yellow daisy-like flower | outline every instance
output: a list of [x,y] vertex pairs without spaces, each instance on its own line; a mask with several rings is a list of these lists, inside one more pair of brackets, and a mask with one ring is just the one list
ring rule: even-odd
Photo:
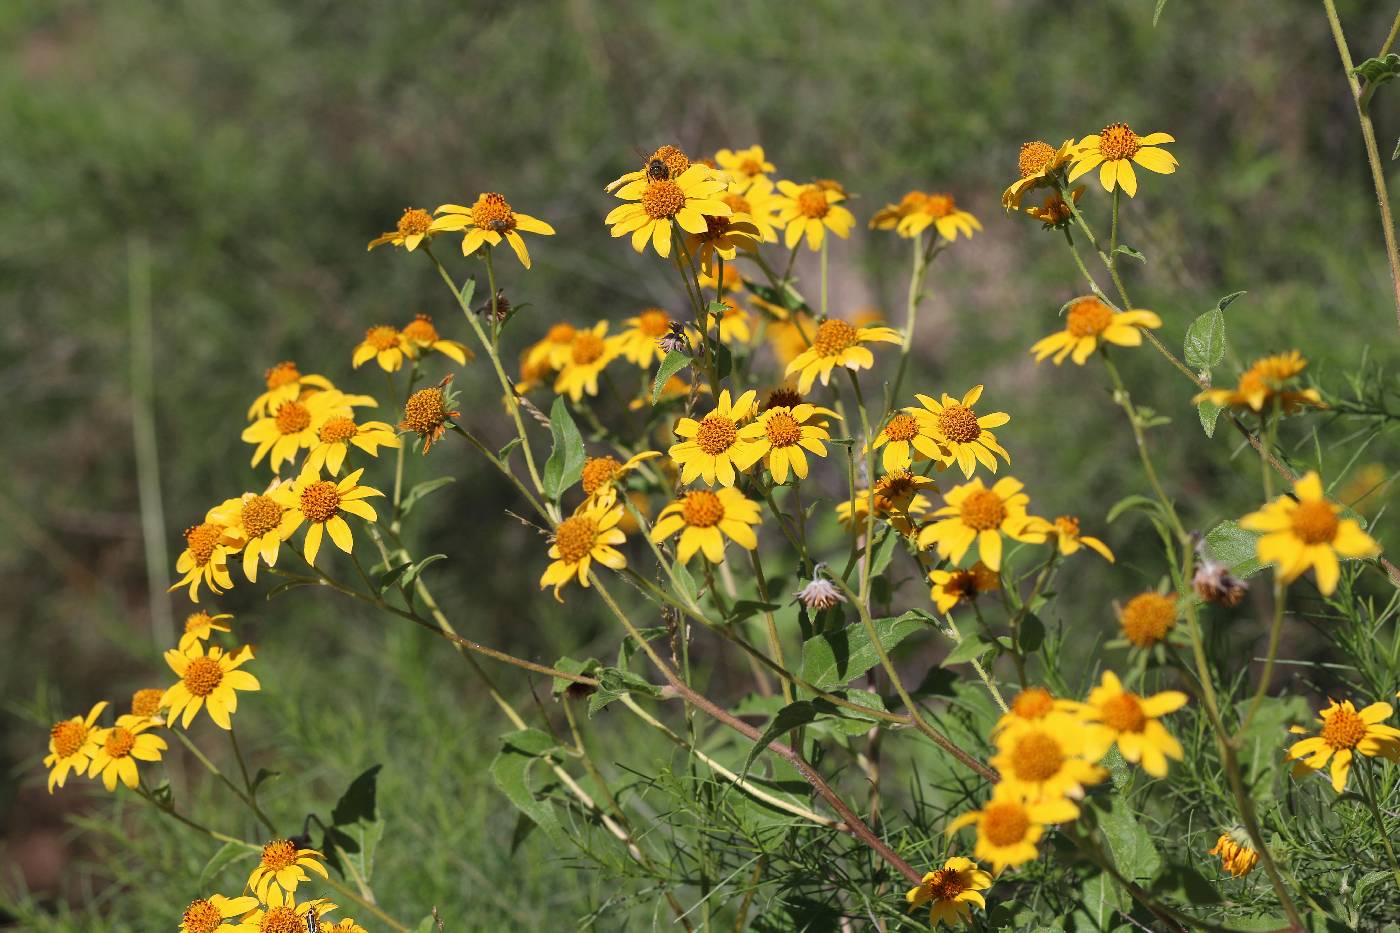
[[1053,718],[1065,714],[1078,716],[1084,705],[1078,702],[1054,697],[1049,691],[1041,687],[1028,687],[1019,692],[993,728],[992,733],[993,738],[1031,728],[1040,728]]
[[895,230],[900,237],[912,238],[920,234],[930,226],[934,226],[940,236],[949,241],[955,240],[959,234],[969,238],[976,232],[982,229],[980,222],[971,214],[958,208],[953,197],[942,193],[929,193],[913,206],[898,222]]
[[[228,633],[232,629],[223,621],[232,619],[233,615],[226,613],[212,614],[202,611],[197,611],[189,614],[185,620],[184,629],[178,644],[179,650],[184,651],[192,646],[210,640],[214,632]],[[136,711],[133,703],[133,714]]]
[[256,580],[260,560],[274,567],[282,544],[297,526],[290,513],[290,503],[281,488],[286,484],[275,483],[264,493],[246,493],[240,498],[227,500],[220,508],[221,519],[227,527],[227,535],[241,543],[244,575],[251,582]]
[[1107,776],[1107,772],[1096,764],[1108,748],[1102,743],[1102,732],[1087,726],[1073,716],[1065,714],[1051,714],[1035,725],[1001,732],[997,738],[998,754],[988,761],[1001,774],[1001,785],[1028,800],[1061,797],[1082,799],[1085,787],[1098,783]]
[[827,230],[844,239],[848,238],[856,220],[850,211],[838,203],[846,198],[844,193],[815,183],[802,185],[786,180],[777,182],[778,195],[773,202],[776,212],[775,223],[784,228],[784,244],[791,250],[805,237],[808,248],[814,251],[821,250]]
[[742,186],[775,171],[775,165],[768,161],[762,146],[754,145],[746,149],[736,150],[725,148],[719,150],[714,154],[714,159],[719,168],[730,176],[736,184]]
[[[875,520],[887,522],[901,534],[907,537],[915,531],[915,523],[927,514],[932,502],[922,493],[926,490],[938,492],[938,485],[929,478],[903,469],[889,472],[877,480],[874,491]],[[851,534],[860,535],[865,533],[872,495],[870,490],[860,490],[854,499],[839,503],[834,507],[838,520]]]
[[442,338],[433,323],[430,315],[419,313],[412,322],[404,326],[400,332],[416,355],[425,351],[439,352],[461,365],[474,358],[474,353],[465,345],[458,341]]
[[1338,558],[1356,559],[1373,557],[1381,553],[1378,543],[1364,532],[1357,520],[1341,517],[1341,507],[1325,497],[1320,478],[1314,470],[1294,482],[1293,497],[1281,496],[1240,520],[1241,528],[1262,533],[1257,545],[1257,555],[1261,562],[1275,565],[1285,582],[1292,582],[1310,568],[1315,569],[1318,589],[1326,596],[1335,591],[1340,573]]
[[934,522],[919,530],[918,547],[925,549],[936,545],[939,555],[956,563],[960,562],[972,543],[977,542],[980,559],[993,571],[999,571],[1002,557],[1002,535],[1018,540],[1035,540],[1026,533],[1028,496],[1021,491],[1023,484],[1011,477],[1004,477],[988,490],[979,478],[954,488],[945,495],[945,505],[934,513]]
[[148,718],[126,715],[118,718],[113,727],[96,731],[93,737],[96,747],[92,754],[88,772],[90,779],[100,776],[107,791],[114,791],[118,780],[133,790],[139,786],[138,761],[159,762],[167,745],[163,738],[146,732],[159,724]]
[[630,234],[633,249],[642,253],[649,242],[661,258],[669,257],[672,245],[674,224],[687,233],[698,234],[708,231],[706,217],[728,217],[732,211],[719,197],[726,187],[726,181],[704,165],[692,164],[677,177],[653,179],[645,177],[626,182],[616,193],[619,198],[629,202],[613,209],[605,219],[614,238]]
[[823,417],[836,416],[834,412],[805,403],[793,407],[780,406],[766,408],[753,422],[739,430],[739,438],[753,445],[751,453],[755,461],[760,458],[771,473],[774,483],[785,484],[790,472],[805,480],[809,472],[807,453],[823,458],[828,454],[824,441],[831,439]]
[[725,297],[718,300],[725,306],[725,310],[717,316],[718,320],[717,324],[720,341],[729,344],[748,344],[753,338],[751,316],[731,298]]
[[777,230],[783,226],[778,217],[783,199],[770,179],[760,176],[747,183],[730,185],[728,189],[718,197],[736,215],[744,215],[747,221],[755,227],[762,242],[777,243]]
[[856,371],[873,367],[874,361],[873,353],[865,344],[876,342],[900,343],[902,339],[897,330],[882,326],[857,327],[839,318],[829,318],[817,327],[814,335],[809,329],[811,344],[788,363],[784,374],[788,376],[798,373],[798,392],[808,393],[819,375],[823,385],[827,385],[833,370],[839,366]]
[[1060,555],[1069,556],[1084,547],[1089,547],[1111,563],[1115,561],[1113,553],[1101,539],[1081,533],[1079,518],[1072,516],[1058,516],[1053,522],[1037,517],[1032,518],[1025,530],[1028,534],[1043,534],[1046,538],[1055,537]]
[[1067,312],[1065,329],[1037,341],[1030,350],[1039,362],[1054,354],[1054,364],[1059,366],[1068,355],[1081,366],[1102,342],[1124,346],[1136,346],[1142,343],[1141,328],[1159,328],[1163,322],[1154,312],[1138,309],[1118,313],[1094,297],[1083,297],[1072,304]]
[[677,558],[687,564],[698,549],[712,564],[724,561],[724,541],[726,537],[745,549],[753,550],[758,546],[754,527],[760,523],[760,506],[730,486],[713,492],[706,490],[691,490],[662,509],[652,530],[651,539],[658,544],[676,533],[681,532],[677,548]]
[[288,895],[294,894],[300,883],[310,881],[306,868],[328,879],[328,873],[324,863],[325,856],[317,850],[298,847],[288,839],[275,839],[266,844],[262,849],[259,862],[248,877],[247,888],[264,903],[272,903],[270,896],[275,888]]
[[714,261],[716,255],[727,261],[733,260],[739,251],[756,252],[762,235],[758,227],[747,214],[731,213],[726,216],[705,216],[706,227],[704,231],[688,233],[685,242],[686,250],[698,256],[700,270],[706,275],[713,275],[716,267]]
[[167,663],[180,679],[165,691],[160,704],[168,708],[171,725],[183,714],[181,725],[187,729],[201,708],[206,708],[212,721],[225,730],[231,729],[230,715],[237,709],[237,690],[256,691],[261,689],[258,679],[239,667],[253,658],[252,647],[246,646],[231,654],[226,654],[219,646],[211,645],[206,648],[197,644],[185,650],[171,649],[164,654]]
[[609,455],[587,458],[582,468],[580,481],[581,487],[586,496],[585,507],[610,507],[617,501],[617,492],[624,477],[645,461],[661,456],[660,451],[643,451],[621,462]]
[[757,445],[741,436],[739,426],[756,412],[756,390],[748,390],[732,403],[729,390],[723,389],[715,408],[701,420],[681,417],[673,432],[683,440],[669,448],[668,455],[682,469],[681,482],[688,484],[700,478],[709,485],[733,486],[739,471],[747,470],[762,454]]
[[323,376],[312,374],[302,374],[294,361],[283,361],[265,371],[266,390],[255,399],[248,409],[247,419],[251,421],[260,415],[273,415],[283,402],[294,401],[304,394],[333,388],[332,383]]
[[1061,797],[1028,802],[1003,782],[997,785],[990,800],[981,809],[960,815],[947,826],[949,834],[969,825],[976,826],[977,837],[974,853],[978,858],[991,864],[994,872],[999,873],[1006,868],[1018,866],[1037,857],[1037,844],[1043,835],[1045,826],[1071,821],[1079,815],[1077,805]]
[[871,448],[883,449],[881,463],[885,471],[908,469],[916,459],[924,460],[933,459],[939,464],[939,469],[944,468],[949,461],[948,455],[942,447],[931,423],[910,413],[920,411],[912,407],[893,415],[862,453]]
[[558,370],[569,362],[572,344],[578,333],[577,327],[567,322],[560,322],[551,326],[544,337],[525,351],[524,366],[534,368],[546,365],[551,369]]
[[324,927],[325,933],[367,933],[366,929],[350,918],[345,918],[330,926]]
[[1262,411],[1266,405],[1275,401],[1285,413],[1292,413],[1305,406],[1326,407],[1316,389],[1290,390],[1288,384],[1306,368],[1307,362],[1296,349],[1287,353],[1258,359],[1242,374],[1235,388],[1214,388],[1204,391],[1193,398],[1193,404],[1208,401],[1220,407],[1248,408],[1256,412]]
[[530,362],[530,349],[528,348],[520,353],[519,377],[514,386],[516,392],[521,395],[528,393],[548,383],[552,383],[554,368],[550,366],[547,359],[541,358],[534,363]]
[[929,579],[932,584],[930,595],[940,613],[946,614],[960,604],[970,604],[982,593],[1000,590],[1001,582],[999,573],[991,570],[980,559],[969,568],[948,570],[936,569],[929,572]]
[[1007,211],[1019,209],[1026,193],[1033,189],[1053,185],[1052,176],[1073,158],[1075,148],[1073,140],[1067,140],[1057,149],[1042,140],[1034,140],[1022,144],[1018,154],[1018,180],[1008,187],[1002,195],[1002,204]]
[[488,192],[480,195],[471,207],[454,204],[445,204],[438,207],[434,213],[440,215],[433,225],[442,231],[465,231],[461,249],[464,256],[470,256],[483,246],[495,247],[504,239],[510,246],[525,269],[531,268],[531,259],[520,231],[542,235],[552,235],[556,232],[548,223],[528,215],[516,212],[500,193]]
[[570,347],[570,354],[557,375],[553,389],[556,394],[567,395],[576,403],[586,394],[592,397],[598,393],[598,380],[601,372],[621,353],[618,338],[607,338],[609,322],[605,320],[597,322],[592,329],[578,331]]
[[325,421],[318,429],[316,442],[308,452],[304,469],[319,474],[323,468],[333,476],[338,474],[342,468],[351,445],[376,458],[380,447],[398,448],[402,445],[399,436],[388,423],[373,421],[357,424],[352,416],[335,416]]
[[1178,613],[1176,598],[1153,591],[1146,591],[1135,596],[1119,609],[1118,614],[1120,625],[1127,640],[1138,648],[1149,648],[1163,640],[1175,625]]
[[873,215],[868,225],[872,229],[888,230],[896,229],[902,220],[921,207],[928,196],[925,192],[914,190],[905,194],[899,202],[887,204]]
[[406,338],[398,329],[388,325],[375,325],[366,330],[365,339],[355,347],[352,357],[352,367],[357,368],[373,358],[385,372],[397,372],[402,366],[405,358],[413,358],[413,350]]
[[159,723],[163,723],[161,700],[165,690],[158,688],[142,688],[133,693],[130,704],[130,715],[142,718],[147,718]]
[[43,760],[44,766],[50,769],[48,779],[48,789],[51,795],[55,787],[63,787],[70,771],[81,777],[88,768],[98,749],[97,735],[101,730],[95,728],[95,722],[108,705],[107,701],[100,701],[94,705],[86,716],[76,716],[56,723],[51,727],[48,753]]
[[230,923],[231,918],[239,917],[259,908],[258,899],[251,896],[228,898],[217,893],[207,898],[198,898],[191,902],[182,914],[180,933],[248,933],[249,929],[243,922]]
[[1040,206],[1029,206],[1024,209],[1026,214],[1042,223],[1044,229],[1060,229],[1067,226],[1073,215],[1073,206],[1078,204],[1086,187],[1080,185],[1070,192],[1070,203],[1066,201],[1057,191],[1047,195]]
[[639,170],[624,174],[607,185],[604,190],[611,193],[620,187],[633,181],[675,180],[691,167],[692,163],[684,151],[674,145],[664,145],[654,150]]
[[634,317],[627,319],[623,322],[624,330],[616,336],[616,349],[625,359],[645,369],[649,369],[664,357],[665,353],[657,343],[671,331],[672,318],[661,308],[647,308]]
[[1139,137],[1125,122],[1109,124],[1099,133],[1083,137],[1076,146],[1068,181],[1072,182],[1095,167],[1100,169],[1099,178],[1104,190],[1111,192],[1120,187],[1130,198],[1136,194],[1137,180],[1133,163],[1158,174],[1171,174],[1177,169],[1177,160],[1166,150],[1158,147],[1162,144],[1175,142],[1174,138],[1166,133],[1154,133]]
[[1221,834],[1215,845],[1207,854],[1220,857],[1222,869],[1232,877],[1237,879],[1246,875],[1256,866],[1260,858],[1259,853],[1253,849],[1247,835],[1238,831],[1232,831]]
[[353,551],[353,538],[350,526],[343,516],[349,513],[370,522],[377,521],[377,512],[364,499],[385,494],[377,489],[357,484],[364,471],[361,467],[337,482],[318,479],[315,473],[305,472],[293,483],[282,487],[284,501],[289,510],[287,536],[291,534],[305,522],[308,526],[303,545],[305,560],[314,565],[324,535],[328,534],[336,546],[347,554]]
[[947,859],[942,868],[926,873],[917,886],[908,890],[906,900],[910,908],[930,905],[930,922],[935,927],[946,922],[950,926],[959,921],[970,925],[972,906],[985,909],[985,901],[980,892],[990,887],[992,880],[990,874],[979,869],[973,860],[955,856]]
[[298,903],[291,896],[284,896],[280,888],[270,887],[266,903],[250,912],[242,918],[242,925],[238,928],[240,933],[297,933],[312,929],[312,917],[321,930],[327,930],[327,925],[320,923],[324,916],[338,909],[336,904],[321,898],[306,902]]
[[240,550],[241,541],[230,535],[224,503],[207,511],[204,521],[185,530],[186,546],[177,559],[176,571],[183,575],[168,591],[187,586],[190,600],[197,603],[200,585],[205,583],[216,596],[233,585],[227,566],[228,557]]
[[424,209],[410,207],[405,209],[398,222],[395,230],[387,232],[369,242],[366,250],[371,250],[386,243],[412,251],[434,235],[445,230],[436,219]]
[[[1321,771],[1331,759],[1330,773],[1332,787],[1338,794],[1344,790],[1354,757],[1359,754],[1369,757],[1381,756],[1393,761],[1400,760],[1400,730],[1382,723],[1392,715],[1393,709],[1389,703],[1376,702],[1358,711],[1351,701],[1329,700],[1330,706],[1320,712],[1317,722],[1320,727],[1318,734],[1298,741],[1289,748],[1284,761],[1295,761],[1293,773],[1296,778],[1310,771]],[[1289,731],[1295,734],[1306,734],[1308,730],[1300,726],[1292,726]]]
[[590,586],[588,578],[593,561],[618,571],[626,566],[626,558],[614,546],[625,542],[625,534],[618,526],[626,510],[621,504],[593,505],[586,504],[556,527],[548,553],[553,560],[540,578],[540,589],[553,586],[555,599],[561,601],[560,589],[575,578],[582,587]]
[[450,373],[436,386],[426,387],[413,393],[405,403],[403,418],[398,425],[401,430],[414,432],[422,440],[424,457],[447,430],[452,420],[460,416],[460,411],[455,409],[456,397],[449,389],[452,378]]
[[1183,752],[1180,744],[1165,728],[1158,719],[1180,708],[1188,702],[1187,694],[1177,691],[1165,691],[1146,697],[1124,690],[1118,676],[1110,671],[1104,671],[1100,687],[1094,687],[1082,709],[1085,721],[1099,726],[1102,731],[1101,740],[1105,745],[1115,741],[1123,758],[1130,762],[1139,763],[1152,776],[1160,778],[1167,774],[1167,759],[1182,760]]
[[990,431],[1009,422],[1010,418],[1006,412],[992,412],[979,417],[973,410],[983,391],[983,385],[976,385],[959,400],[945,393],[940,401],[926,395],[915,394],[923,409],[908,409],[918,418],[927,434],[931,434],[937,442],[932,453],[925,449],[920,450],[949,466],[956,462],[966,477],[971,477],[979,461],[993,473],[997,471],[996,455],[1000,455],[1009,464],[1009,456]]
[[283,464],[294,458],[299,450],[312,447],[317,443],[319,428],[331,418],[353,417],[353,407],[377,405],[372,397],[361,395],[348,395],[337,390],[323,390],[296,400],[280,403],[274,415],[257,419],[242,432],[240,439],[256,446],[250,464],[256,467],[262,459],[270,454],[269,463],[273,471],[280,471]]

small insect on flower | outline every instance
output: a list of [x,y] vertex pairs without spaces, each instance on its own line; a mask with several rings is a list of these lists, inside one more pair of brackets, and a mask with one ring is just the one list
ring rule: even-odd
[[1248,837],[1242,830],[1234,829],[1220,835],[1215,845],[1207,854],[1220,857],[1222,869],[1233,878],[1240,878],[1252,871],[1259,861],[1260,855],[1253,847]]
[[1352,559],[1370,558],[1380,553],[1379,544],[1364,532],[1357,520],[1342,517],[1340,506],[1325,497],[1320,477],[1316,471],[1311,471],[1294,483],[1293,496],[1280,496],[1240,520],[1240,526],[1246,530],[1263,533],[1257,544],[1258,559],[1263,563],[1275,565],[1284,582],[1292,582],[1310,568],[1315,570],[1318,589],[1325,597],[1335,592],[1340,576],[1339,558]]
[[1053,364],[1060,365],[1066,357],[1071,357],[1075,364],[1082,365],[1103,342],[1124,346],[1136,346],[1142,343],[1141,330],[1145,328],[1159,328],[1162,324],[1161,318],[1153,312],[1139,309],[1117,312],[1095,297],[1087,296],[1073,302],[1067,311],[1065,329],[1037,341],[1030,350],[1039,363],[1053,354]]
[[626,173],[606,185],[604,190],[610,193],[629,182],[673,180],[683,174],[692,164],[684,150],[672,145],[662,145],[645,157],[639,170]]
[[661,178],[649,175],[626,182],[616,193],[617,197],[628,202],[613,209],[604,219],[614,238],[630,234],[633,249],[640,254],[650,244],[662,259],[670,256],[676,227],[688,234],[702,234],[709,229],[706,217],[729,217],[732,209],[719,198],[726,186],[726,179],[704,165],[692,164],[677,176]]

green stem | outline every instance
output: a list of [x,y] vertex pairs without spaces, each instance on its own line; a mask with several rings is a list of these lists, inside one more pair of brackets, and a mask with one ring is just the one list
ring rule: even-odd
[[229,788],[248,807],[270,832],[276,835],[277,831],[275,826],[250,797],[237,787],[188,737],[182,729],[173,729],[169,730],[201,763],[212,774]]
[[1374,784],[1373,765],[1375,758],[1364,761],[1356,760],[1362,766],[1356,769],[1361,773],[1361,784],[1363,797],[1375,820],[1396,882],[1400,885],[1400,865],[1387,830],[1385,818],[1379,806]]

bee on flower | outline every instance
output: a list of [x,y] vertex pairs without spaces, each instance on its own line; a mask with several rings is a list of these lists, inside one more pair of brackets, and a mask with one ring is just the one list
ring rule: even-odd
[[619,571],[626,566],[625,556],[614,547],[625,542],[625,534],[618,526],[625,512],[624,506],[614,501],[609,503],[585,504],[576,512],[557,526],[552,537],[548,555],[553,560],[539,580],[541,589],[553,585],[555,599],[561,601],[560,590],[569,582],[575,580],[583,587],[588,587],[593,562]]
[[1099,168],[1099,179],[1104,190],[1110,192],[1120,189],[1130,197],[1135,195],[1138,184],[1133,164],[1160,174],[1174,174],[1178,164],[1174,156],[1160,146],[1175,141],[1172,136],[1161,132],[1140,136],[1125,123],[1111,123],[1098,133],[1083,137],[1076,146],[1068,181],[1072,182],[1095,167]]
[[1120,312],[1114,310],[1095,297],[1088,296],[1073,301],[1067,312],[1065,329],[1037,341],[1030,350],[1039,363],[1053,354],[1053,363],[1058,366],[1069,356],[1076,365],[1083,365],[1094,351],[1101,345],[1109,343],[1121,346],[1136,346],[1142,343],[1142,329],[1161,327],[1161,318],[1153,312],[1139,309]]
[[434,212],[438,216],[433,225],[436,232],[463,232],[462,255],[470,256],[484,247],[493,248],[505,240],[525,269],[531,268],[531,259],[521,232],[543,235],[555,235],[554,227],[532,216],[515,211],[506,199],[500,193],[488,192],[480,195],[470,207],[454,204],[442,204]]
[[1284,582],[1292,582],[1310,568],[1314,568],[1318,589],[1326,597],[1336,590],[1340,575],[1339,559],[1358,559],[1374,557],[1381,552],[1378,543],[1364,532],[1357,520],[1342,517],[1340,506],[1325,497],[1320,477],[1314,470],[1295,482],[1292,496],[1280,496],[1240,520],[1241,528],[1262,533],[1257,545],[1258,558],[1262,563],[1275,565]]
[[785,376],[798,375],[798,392],[808,393],[819,375],[823,386],[828,384],[832,371],[838,367],[845,367],[853,372],[874,367],[874,355],[866,344],[878,342],[900,343],[902,339],[897,330],[882,326],[856,327],[840,318],[828,318],[819,325],[810,337],[811,344],[788,363],[785,369]]
[[607,185],[604,190],[610,193],[627,184],[639,181],[646,182],[650,181],[675,180],[688,170],[692,164],[686,153],[678,147],[667,144],[659,147],[648,156],[639,170],[624,174]]
[[851,212],[838,202],[845,200],[844,191],[817,183],[802,185],[786,180],[777,182],[778,196],[775,200],[776,224],[784,228],[784,244],[789,249],[793,249],[805,238],[807,247],[815,252],[821,249],[828,231],[843,239],[848,238],[856,220]]
[[705,165],[691,164],[679,176],[658,178],[646,175],[626,182],[616,192],[617,197],[628,202],[613,209],[604,219],[614,238],[630,234],[633,248],[639,254],[650,244],[662,259],[670,256],[676,228],[688,234],[706,233],[709,229],[706,217],[729,217],[732,211],[719,197],[726,187],[726,181]]

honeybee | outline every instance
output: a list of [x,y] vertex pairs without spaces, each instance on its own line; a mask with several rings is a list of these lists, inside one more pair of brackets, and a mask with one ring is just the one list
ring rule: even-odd
[[488,224],[488,228],[493,231],[502,234],[511,229],[511,222],[505,219],[498,218],[491,220]]
[[664,161],[658,158],[653,158],[648,163],[646,170],[647,176],[652,180],[669,180],[669,170]]

